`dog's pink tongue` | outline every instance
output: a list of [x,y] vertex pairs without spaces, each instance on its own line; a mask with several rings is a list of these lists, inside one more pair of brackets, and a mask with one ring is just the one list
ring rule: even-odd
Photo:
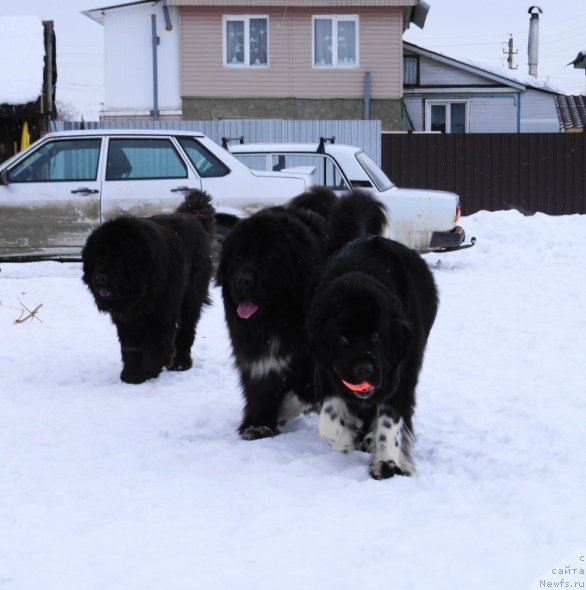
[[247,319],[251,317],[258,309],[258,305],[252,302],[247,301],[239,304],[237,308],[237,313],[239,317],[243,319]]
[[105,289],[99,289],[99,291],[98,292],[101,297],[108,297],[112,294],[111,293],[109,290]]

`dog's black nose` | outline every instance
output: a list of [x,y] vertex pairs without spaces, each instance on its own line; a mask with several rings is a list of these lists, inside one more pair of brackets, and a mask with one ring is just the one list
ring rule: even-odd
[[254,277],[250,272],[242,271],[236,277],[235,283],[238,288],[245,289],[250,288],[254,283]]
[[97,273],[94,278],[94,282],[96,286],[104,286],[108,283],[108,278],[106,274],[104,273]]
[[372,362],[366,361],[356,363],[353,367],[353,373],[356,378],[361,382],[366,381],[371,377],[374,371],[374,366]]

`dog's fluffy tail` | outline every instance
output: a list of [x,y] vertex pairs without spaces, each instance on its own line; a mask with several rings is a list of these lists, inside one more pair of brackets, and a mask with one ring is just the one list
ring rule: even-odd
[[339,198],[330,215],[330,227],[328,243],[328,252],[332,253],[338,250],[346,244],[356,239],[363,237],[384,235],[387,231],[388,221],[386,209],[382,203],[366,192],[356,190]]
[[207,192],[196,189],[193,189],[186,194],[184,202],[180,204],[176,211],[178,213],[188,213],[194,215],[199,218],[206,231],[211,235],[214,233],[215,223],[215,210],[212,204],[212,198]]
[[326,219],[330,217],[331,213],[335,207],[338,199],[335,193],[327,187],[321,186],[314,186],[307,191],[290,200],[287,207],[290,208],[305,210],[315,213]]

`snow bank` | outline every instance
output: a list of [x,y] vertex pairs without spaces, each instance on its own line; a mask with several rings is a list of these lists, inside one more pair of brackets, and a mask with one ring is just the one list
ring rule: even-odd
[[0,104],[25,104],[32,101],[36,101],[42,92],[44,60],[44,31],[41,19],[31,16],[17,16],[13,17],[0,17],[0,69],[2,80],[0,84]]
[[[461,220],[469,235],[478,237],[477,247],[457,254],[426,255],[441,290],[440,312],[431,336],[418,391],[414,477],[377,481],[368,478],[367,453],[338,454],[317,437],[315,416],[297,419],[277,438],[245,443],[236,434],[242,404],[217,289],[213,305],[204,312],[194,348],[194,369],[183,374],[168,373],[139,387],[121,383],[118,343],[110,320],[97,312],[81,278],[80,265],[51,263],[0,265],[0,369],[1,373],[0,480],[0,586],[9,590],[179,590],[195,588],[257,590],[278,588],[320,590],[377,587],[422,590],[527,588],[541,574],[584,545],[584,465],[586,396],[583,365],[586,324],[585,269],[586,216],[523,216],[515,212],[479,213]],[[37,319],[14,325],[24,305],[31,309],[42,303]]]

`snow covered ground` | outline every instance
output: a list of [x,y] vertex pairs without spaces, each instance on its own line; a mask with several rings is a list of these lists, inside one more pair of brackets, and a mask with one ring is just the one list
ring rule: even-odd
[[[479,241],[473,249],[456,254],[426,255],[441,290],[440,312],[429,343],[420,382],[416,420],[416,476],[375,482],[368,477],[367,453],[338,454],[317,437],[315,416],[297,419],[277,438],[245,443],[235,434],[242,405],[217,289],[213,305],[204,312],[194,350],[195,368],[185,373],[165,373],[158,379],[136,387],[119,382],[119,350],[114,328],[107,316],[98,314],[76,264],[42,263],[0,265],[0,589],[36,590],[329,589],[379,588],[408,589],[526,589],[545,571],[556,582],[551,569],[566,556],[585,546],[586,350],[586,216],[524,216],[513,212],[475,213],[461,223]],[[24,306],[32,309],[41,303],[38,318],[14,325]]]

